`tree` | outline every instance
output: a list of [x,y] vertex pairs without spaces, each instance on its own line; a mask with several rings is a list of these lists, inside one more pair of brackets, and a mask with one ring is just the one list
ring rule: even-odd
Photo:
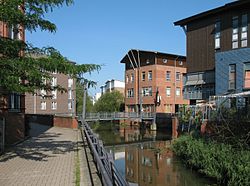
[[96,102],[94,106],[94,110],[97,112],[116,112],[123,111],[124,109],[124,97],[121,93],[117,91],[112,91],[114,92],[108,92],[101,96],[97,102]]
[[[44,82],[43,78],[51,80],[51,72],[57,71],[59,73],[70,74],[73,78],[77,78],[81,81],[85,81],[84,76],[85,73],[100,69],[100,65],[88,64],[79,65],[71,63],[54,48],[50,47],[39,49],[24,41],[16,38],[11,39],[6,37],[0,37],[0,86],[7,92],[11,92],[26,93],[24,92],[35,93],[37,89],[51,90],[58,89],[62,91],[66,91],[65,87],[56,86],[58,87],[52,87]],[[41,0],[0,0],[0,21],[7,25],[15,35],[21,32],[23,28],[31,32],[39,29],[43,31],[56,32],[56,25],[43,17],[45,14],[52,11],[56,8],[66,5],[68,6],[72,4],[74,0],[51,0],[47,1]],[[40,57],[33,57],[38,56]]]

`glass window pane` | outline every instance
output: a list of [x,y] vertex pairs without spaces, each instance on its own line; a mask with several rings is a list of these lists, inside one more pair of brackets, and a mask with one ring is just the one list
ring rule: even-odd
[[242,40],[241,43],[242,48],[243,47],[247,47],[247,40]]

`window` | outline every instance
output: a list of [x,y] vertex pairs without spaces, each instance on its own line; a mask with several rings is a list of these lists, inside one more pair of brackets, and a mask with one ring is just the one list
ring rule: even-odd
[[132,88],[130,89],[128,89],[127,92],[127,97],[129,98],[134,97],[134,89]]
[[72,89],[68,90],[68,99],[72,99],[72,90],[70,90]]
[[179,65],[182,66],[183,65],[183,61],[179,61]]
[[148,58],[146,61],[146,64],[149,64],[150,62],[150,60]]
[[68,80],[68,88],[72,88],[73,86],[73,80],[74,79],[70,78]]
[[134,74],[132,72],[131,77],[131,83],[135,82],[134,81]]
[[167,97],[170,97],[171,93],[171,87],[167,87],[166,89],[166,93]]
[[55,69],[56,70],[51,73],[56,74],[57,74],[57,70]]
[[215,24],[215,49],[219,49],[220,47],[220,42],[221,32],[220,34],[221,30],[221,25],[220,21],[217,21]]
[[249,15],[245,14],[243,15],[242,16],[242,20],[241,35],[241,47],[247,47],[247,38],[248,40],[247,36],[248,28],[248,23],[247,23],[248,21],[247,16]]
[[152,96],[152,87],[143,87],[142,90],[142,94],[144,97],[147,96]]
[[180,87],[177,87],[176,90],[176,96],[179,97],[180,97],[181,93],[181,91]]
[[57,108],[57,102],[52,102],[51,104],[51,108],[52,110],[56,110]]
[[15,26],[12,25],[8,27],[8,37],[11,39],[15,39],[20,40],[21,38],[20,25],[17,25]]
[[71,100],[69,101],[68,102],[68,110],[72,110],[72,104]]
[[168,71],[166,73],[166,80],[169,81],[170,81],[170,77],[171,73],[172,72]]
[[41,103],[41,110],[46,110],[46,103],[47,102],[43,101]]
[[56,77],[52,77],[51,82],[51,86],[54,87],[57,85],[57,78]]
[[244,88],[245,88],[249,89],[250,87],[250,63],[245,63],[244,66],[244,72],[245,70],[244,79]]
[[52,93],[52,99],[57,99],[57,90],[54,90],[50,93]]
[[20,109],[21,102],[20,99],[20,95],[16,93],[11,93],[9,96],[9,101],[8,99],[9,103],[9,106],[8,104],[9,109],[13,111],[14,110],[19,111]]
[[165,63],[165,65],[168,61],[168,59],[163,59],[163,63]]
[[[45,86],[46,84],[46,78],[44,77],[42,77],[42,81]],[[44,69],[41,69],[41,72],[45,72]]]
[[129,83],[129,77],[130,76],[126,75],[126,83]]
[[233,17],[232,24],[233,24],[232,29],[232,47],[233,49],[238,48],[238,16],[234,16],[236,17]]
[[141,161],[142,165],[151,167],[152,165],[152,160],[150,158],[142,156],[142,160],[141,158],[142,162]]
[[151,81],[152,79],[152,71],[149,71],[148,74],[148,80]]
[[176,72],[176,80],[179,81],[180,81],[181,77],[181,73],[180,72]]
[[172,113],[172,105],[171,104],[167,104],[166,103],[165,108],[166,113]]
[[235,82],[236,76],[236,65],[234,64],[230,65],[229,66],[229,90],[235,90],[236,88],[236,80]]
[[44,98],[46,96],[46,92],[43,88],[41,91],[40,89],[41,98]]
[[142,72],[142,81],[145,81],[145,72]]

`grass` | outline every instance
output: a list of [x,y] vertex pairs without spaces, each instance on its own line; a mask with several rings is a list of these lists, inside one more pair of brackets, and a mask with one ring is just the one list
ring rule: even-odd
[[80,186],[80,179],[81,181],[80,174],[80,161],[79,152],[78,143],[77,146],[76,154],[75,163],[75,186]]

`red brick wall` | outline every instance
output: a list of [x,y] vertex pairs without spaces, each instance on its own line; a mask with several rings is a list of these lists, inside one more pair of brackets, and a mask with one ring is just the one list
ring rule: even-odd
[[[131,77],[132,72],[134,75],[134,83],[129,82],[126,82],[125,94],[126,98],[125,99],[126,111],[129,111],[128,106],[133,105],[139,104],[138,81],[138,77],[140,82],[140,91],[144,87],[152,87],[152,96],[148,96],[142,97],[142,101],[143,105],[154,105],[154,102],[157,88],[158,86],[159,96],[161,96],[161,105],[156,108],[156,112],[162,113],[166,113],[166,105],[170,104],[172,108],[170,113],[175,113],[175,104],[181,105],[184,104],[189,104],[189,100],[183,99],[182,91],[183,89],[183,76],[186,72],[186,68],[182,67],[178,67],[162,65],[150,65],[141,67],[139,71],[138,69],[132,70],[127,70],[125,77],[127,76]],[[127,90],[133,88],[134,88],[134,98],[127,98]],[[170,81],[166,81],[166,71],[171,71],[171,77]],[[175,81],[175,72],[181,72],[181,79]],[[166,94],[166,90],[167,86],[171,88],[171,95],[168,97]],[[180,96],[175,96],[175,90],[178,86],[180,89]],[[149,71],[152,71],[152,79],[153,80],[149,81],[147,76]],[[141,81],[141,75],[144,71],[146,75],[145,81]]]
[[6,114],[1,114],[0,116],[5,118],[5,139],[6,145],[10,145],[16,143],[16,142],[24,140],[25,134],[25,118],[23,113],[4,113]]
[[78,128],[78,123],[76,119],[71,117],[63,117],[55,116],[54,119],[54,124],[52,124],[56,127],[71,128],[75,129]]

